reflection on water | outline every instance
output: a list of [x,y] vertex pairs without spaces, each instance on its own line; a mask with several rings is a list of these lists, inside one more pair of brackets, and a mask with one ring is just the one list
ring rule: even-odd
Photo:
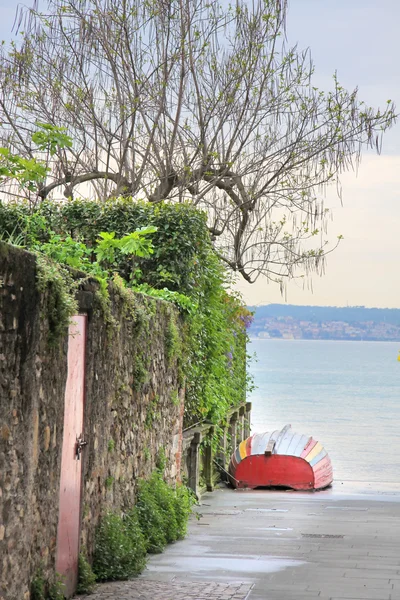
[[257,388],[248,399],[253,402],[252,419],[252,433],[281,428],[290,422],[294,431],[311,435],[322,443],[331,456],[335,479],[365,482],[400,482],[400,362],[396,361],[400,344],[385,342],[347,342],[292,340],[252,340],[248,351],[257,353],[257,362],[253,363],[251,369]]

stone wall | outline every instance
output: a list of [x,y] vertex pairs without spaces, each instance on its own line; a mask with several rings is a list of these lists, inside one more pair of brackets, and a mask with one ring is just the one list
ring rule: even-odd
[[180,453],[182,440],[183,392],[175,357],[168,358],[167,344],[170,324],[177,322],[175,311],[166,303],[144,298],[137,294],[134,309],[136,313],[133,320],[127,313],[123,298],[113,292],[113,316],[118,315],[118,327],[105,327],[101,315],[91,313],[88,324],[85,422],[85,435],[89,444],[83,453],[84,484],[83,503],[83,541],[90,555],[93,548],[93,533],[100,514],[107,507],[123,507],[133,503],[135,496],[135,482],[138,477],[147,477],[154,469],[160,452],[166,456],[166,476],[171,481],[175,480],[179,471]]
[[28,590],[31,573],[41,560],[50,567],[55,553],[58,514],[57,507],[63,421],[63,396],[67,371],[66,355],[67,349],[67,337],[55,347],[48,347],[48,321],[40,315],[46,311],[47,299],[37,294],[35,282],[36,272],[35,258],[29,254],[18,252],[2,244],[0,250],[0,497],[0,598],[18,600],[29,597]]
[[[177,356],[180,336],[179,317],[169,304],[137,295],[133,300],[115,286],[111,293],[111,310],[105,319],[96,285],[88,282],[79,293],[80,309],[88,314],[87,334],[84,433],[88,443],[82,454],[82,493],[81,538],[90,555],[93,549],[95,529],[101,514],[108,509],[122,510],[135,501],[135,481],[152,473],[161,451],[167,458],[166,476],[173,482],[178,476],[182,441],[183,388]],[[37,263],[33,255],[0,243],[0,600],[28,599],[31,580],[39,566],[43,566],[45,577],[54,570],[57,541],[58,505],[63,429],[64,395],[67,372],[68,331],[52,345],[49,344],[49,311],[53,309],[51,285],[42,295],[37,292]]]

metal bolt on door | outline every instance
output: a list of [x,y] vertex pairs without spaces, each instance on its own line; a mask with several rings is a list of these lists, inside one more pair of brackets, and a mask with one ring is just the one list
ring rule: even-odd
[[69,330],[68,355],[68,369],[65,393],[64,423],[61,468],[57,541],[56,570],[62,575],[65,582],[65,592],[68,598],[75,592],[77,582],[80,528],[81,476],[81,451],[85,444],[82,434],[83,426],[85,366],[86,316],[78,315],[73,317]]

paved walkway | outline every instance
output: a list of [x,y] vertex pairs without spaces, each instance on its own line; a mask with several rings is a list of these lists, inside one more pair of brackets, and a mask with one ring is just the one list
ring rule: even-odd
[[251,586],[244,584],[231,584],[210,582],[204,583],[199,581],[195,582],[181,581],[175,579],[170,582],[163,582],[147,578],[140,578],[126,582],[116,582],[105,584],[98,586],[98,591],[93,595],[83,597],[89,600],[179,600],[243,600],[248,597]]
[[102,585],[90,600],[245,600],[313,600],[400,600],[400,493],[365,494],[338,494],[335,489],[312,494],[312,493],[219,490],[203,497],[202,505],[197,509],[202,518],[192,521],[189,536],[184,540],[168,547],[165,553],[151,557],[144,575],[136,580]]

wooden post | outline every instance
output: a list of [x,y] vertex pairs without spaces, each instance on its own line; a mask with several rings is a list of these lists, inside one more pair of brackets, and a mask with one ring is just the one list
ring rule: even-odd
[[245,408],[245,437],[246,439],[250,436],[251,432],[251,412],[252,406],[251,402],[247,402]]
[[245,406],[241,406],[239,409],[239,433],[238,431],[239,439],[239,443],[245,439],[246,439],[245,432]]
[[225,472],[227,469],[228,462],[230,458],[229,450],[228,445],[228,426],[224,425],[222,429],[222,434],[219,443],[219,447],[216,459],[220,466],[224,469],[220,474],[221,481],[227,481],[227,477]]
[[199,447],[202,437],[200,432],[196,431],[192,439],[189,450],[189,475],[188,484],[189,488],[193,490],[197,497],[198,496],[199,488]]
[[238,412],[234,412],[231,416],[230,420],[230,424],[229,431],[231,442],[231,450],[232,454],[236,449],[237,445],[237,428]]
[[207,443],[204,449],[205,451],[205,458],[204,467],[205,473],[204,473],[207,491],[212,492],[213,490],[213,457],[212,438],[214,431],[214,427],[210,427],[207,437]]

